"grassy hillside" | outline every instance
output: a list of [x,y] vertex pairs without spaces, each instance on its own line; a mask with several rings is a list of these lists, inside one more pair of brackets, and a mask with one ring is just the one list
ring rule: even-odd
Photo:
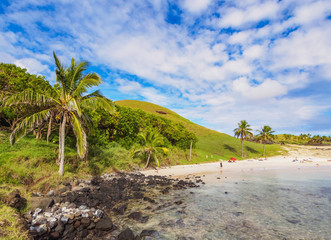
[[[225,159],[229,159],[230,157],[234,157],[241,159],[240,155],[241,153],[241,144],[240,140],[226,134],[215,131],[196,124],[168,109],[152,103],[134,100],[123,100],[114,102],[116,105],[134,108],[134,109],[139,108],[149,113],[157,115],[182,124],[191,131],[195,133],[199,140],[196,147],[197,158],[193,162],[214,161],[220,158]],[[253,158],[254,157],[261,157],[263,150],[263,145],[250,142],[244,142],[244,151],[245,157]],[[266,145],[266,152],[268,156],[280,154],[283,151],[279,145]],[[179,161],[182,163],[186,163],[186,161]]]

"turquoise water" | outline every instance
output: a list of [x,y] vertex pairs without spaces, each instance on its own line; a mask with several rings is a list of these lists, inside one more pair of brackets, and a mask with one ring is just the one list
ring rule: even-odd
[[131,224],[132,229],[156,229],[159,233],[158,239],[292,239],[331,239],[331,167],[309,167],[311,168],[277,169],[271,170],[245,171],[233,173],[226,173],[216,172],[204,177],[214,180],[199,188],[176,192],[172,195],[161,196],[158,204],[169,203],[182,199],[185,203],[178,205],[174,204],[161,210],[156,211],[151,214],[146,210],[145,214],[150,215],[149,223],[143,225]]

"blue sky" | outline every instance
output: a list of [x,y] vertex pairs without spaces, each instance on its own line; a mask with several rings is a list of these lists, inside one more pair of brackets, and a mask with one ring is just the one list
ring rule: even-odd
[[224,1],[202,0],[163,1],[159,0],[78,1],[62,0],[0,1],[0,62],[12,63],[25,68],[31,73],[45,75],[50,82],[55,81],[52,51],[55,51],[62,61],[68,64],[71,57],[80,60],[88,60],[91,64],[91,69],[101,75],[104,81],[101,90],[105,96],[113,100],[132,99],[148,101],[164,106],[201,125],[232,135],[235,127],[240,120],[247,120],[255,130],[269,124],[277,133],[306,133],[331,135],[331,4],[329,0],[285,0],[281,1],[239,0]]

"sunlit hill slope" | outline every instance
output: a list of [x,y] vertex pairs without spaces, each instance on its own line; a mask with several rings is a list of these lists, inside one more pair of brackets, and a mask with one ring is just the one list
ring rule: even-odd
[[[116,105],[133,108],[134,109],[141,109],[149,113],[154,114],[179,123],[183,124],[186,128],[195,133],[199,140],[196,147],[196,155],[198,162],[205,161],[215,161],[219,159],[227,160],[231,157],[241,158],[241,144],[240,140],[229,135],[212,130],[209,129],[194,123],[187,119],[168,109],[152,103],[134,100],[122,100],[114,102]],[[244,152],[245,158],[262,157],[263,147],[264,145],[245,141],[244,146]],[[280,145],[267,145],[266,148],[267,156],[280,154],[282,151]]]

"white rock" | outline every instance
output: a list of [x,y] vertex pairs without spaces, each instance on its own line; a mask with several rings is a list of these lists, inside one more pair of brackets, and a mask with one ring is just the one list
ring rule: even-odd
[[57,220],[56,218],[50,218],[46,220],[50,223],[49,224],[50,228],[52,228],[56,226]]
[[36,208],[33,214],[33,217],[35,217],[40,213],[42,212],[42,209],[38,208]]
[[50,216],[51,218],[52,214],[51,212],[46,212],[45,211],[44,216],[49,218]]
[[66,216],[62,216],[61,219],[61,223],[62,221],[65,225],[69,220],[70,219]]
[[97,218],[102,218],[103,214],[104,214],[102,210],[99,209],[95,211],[94,216],[99,217]]
[[50,190],[47,194],[47,196],[50,196],[48,197],[53,196],[54,196],[54,190]]
[[83,205],[82,204],[79,208],[79,210],[83,210],[87,209],[87,206]]

